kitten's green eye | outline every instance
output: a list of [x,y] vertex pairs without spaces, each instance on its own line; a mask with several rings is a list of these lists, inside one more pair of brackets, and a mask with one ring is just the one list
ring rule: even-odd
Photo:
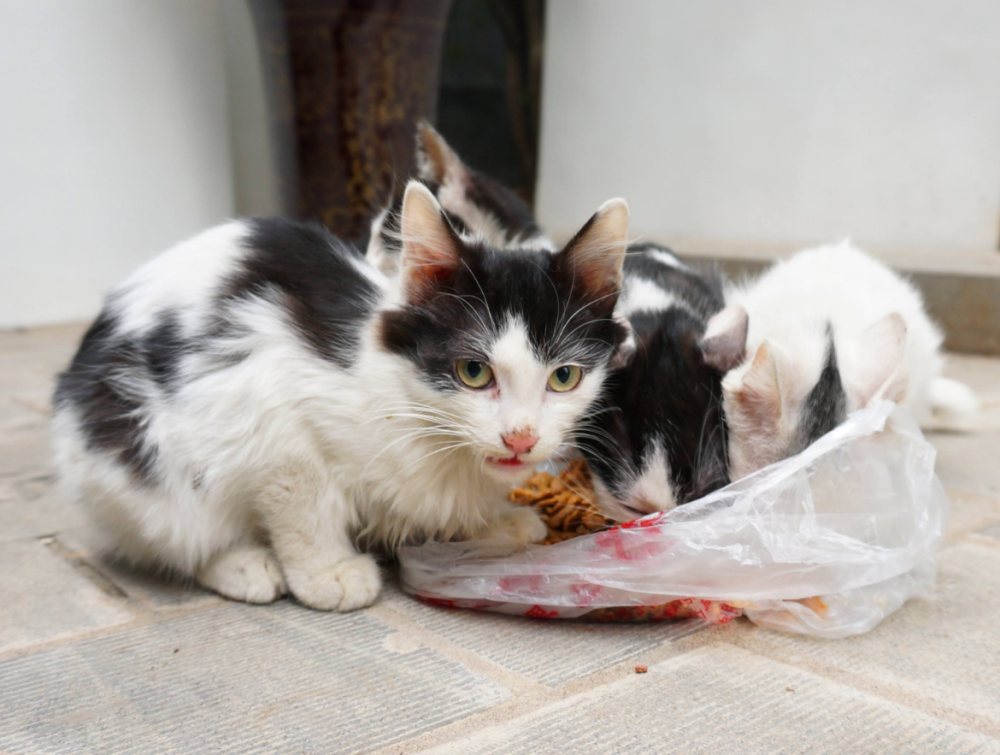
[[550,376],[548,380],[548,384],[549,388],[556,392],[566,392],[571,390],[577,386],[582,376],[582,371],[580,367],[573,365],[565,365],[556,369]]
[[462,383],[472,388],[485,388],[493,381],[493,374],[491,368],[486,364],[482,362],[470,360],[459,360],[457,363],[457,373]]

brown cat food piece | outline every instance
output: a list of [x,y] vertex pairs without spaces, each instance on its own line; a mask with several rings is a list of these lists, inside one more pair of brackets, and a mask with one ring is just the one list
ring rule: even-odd
[[512,489],[509,493],[509,500],[516,504],[534,506],[549,529],[549,534],[542,544],[553,544],[575,537],[607,529],[616,523],[606,517],[592,504],[591,476],[585,461],[579,460],[570,463],[567,468],[557,476],[544,473],[537,473],[527,480],[523,487]]

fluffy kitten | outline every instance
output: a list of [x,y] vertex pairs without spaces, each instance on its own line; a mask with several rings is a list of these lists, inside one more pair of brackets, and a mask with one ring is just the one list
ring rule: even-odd
[[721,381],[726,371],[742,361],[747,327],[746,314],[738,308],[723,310],[722,282],[714,273],[701,274],[684,264],[668,250],[649,244],[629,247],[623,272],[624,284],[616,314],[627,318],[634,332],[637,347],[629,363],[609,375],[598,409],[584,417],[574,436],[593,473],[596,503],[613,518],[629,520],[696,499],[727,484],[726,431],[722,409]]
[[[416,142],[416,170],[413,179],[420,181],[435,194],[445,214],[456,231],[466,240],[478,240],[499,248],[513,248],[555,251],[554,244],[541,232],[528,205],[513,191],[494,179],[467,166],[438,132],[424,120],[417,125]],[[397,194],[386,208],[373,218],[366,259],[388,276],[397,272],[401,248],[400,227],[402,194]]]
[[786,261],[779,262],[751,284],[735,288],[726,295],[729,302],[745,308],[749,315],[746,362],[726,376],[723,385],[732,477],[737,478],[797,453],[842,422],[849,413],[880,397],[895,400],[910,410],[926,426],[936,415],[959,419],[976,413],[978,401],[966,386],[942,377],[941,333],[926,313],[918,290],[881,263],[846,242],[800,252]]
[[391,281],[319,226],[280,220],[237,221],[209,230],[150,261],[113,292],[56,389],[54,426],[58,470],[68,495],[86,505],[118,554],[134,562],[176,570],[233,599],[268,603],[289,589],[306,606],[345,611],[372,603],[381,584],[376,561],[354,547],[358,541],[510,535],[523,542],[542,538],[546,529],[532,511],[507,505],[504,492],[559,447],[574,422],[597,399],[608,365],[628,335],[611,316],[619,291],[629,212],[621,199],[605,203],[561,253],[493,249],[458,237],[427,187],[414,181],[406,190],[401,210],[401,273]]

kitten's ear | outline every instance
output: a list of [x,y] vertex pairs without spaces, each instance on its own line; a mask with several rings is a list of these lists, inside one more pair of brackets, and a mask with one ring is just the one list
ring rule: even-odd
[[469,173],[459,157],[441,135],[425,120],[420,120],[417,126],[417,168],[419,177],[423,180],[439,185],[444,185],[449,180],[463,182]]
[[906,324],[900,313],[892,312],[865,329],[860,338],[858,360],[858,373],[851,381],[851,391],[857,407],[862,407],[875,399],[887,399],[898,402],[905,397],[908,380],[904,363],[907,334]]
[[612,199],[602,205],[567,245],[554,259],[554,266],[558,274],[569,278],[575,288],[585,296],[596,301],[607,302],[608,309],[613,309],[622,282],[622,268],[627,242],[629,215],[628,207],[624,199]]
[[749,368],[741,377],[733,376],[722,383],[727,400],[732,401],[731,410],[739,412],[742,422],[757,430],[765,430],[776,426],[784,411],[781,384],[779,377],[778,367],[771,345],[766,341],[759,347]]
[[411,181],[407,186],[403,201],[401,216],[402,255],[400,265],[404,295],[407,303],[419,303],[425,301],[453,276],[461,264],[459,239],[443,215],[439,204],[428,188],[418,181]]
[[744,362],[748,327],[748,316],[746,310],[740,305],[730,305],[717,313],[708,321],[705,332],[699,344],[706,364],[724,374]]

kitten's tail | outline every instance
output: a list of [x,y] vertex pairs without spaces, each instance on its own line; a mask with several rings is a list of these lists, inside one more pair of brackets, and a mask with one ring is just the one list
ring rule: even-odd
[[940,428],[955,430],[973,430],[980,413],[980,401],[970,388],[963,383],[949,378],[939,377],[932,380],[929,389],[929,401],[934,414],[935,425]]

